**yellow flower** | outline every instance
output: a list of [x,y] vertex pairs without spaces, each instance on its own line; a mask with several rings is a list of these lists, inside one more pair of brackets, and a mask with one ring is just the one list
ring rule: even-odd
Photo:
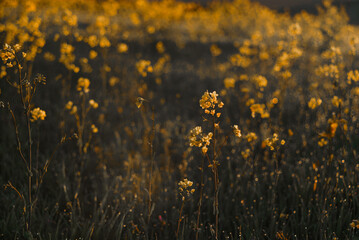
[[355,222],[351,222],[350,225],[350,227],[355,228],[356,226]]
[[39,120],[44,120],[46,116],[46,112],[42,110],[39,108],[34,108],[31,112],[31,117],[32,115],[31,121],[33,122]]
[[98,132],[98,128],[93,124],[91,125],[91,129],[93,133],[97,133]]
[[68,101],[66,105],[65,106],[66,109],[70,110],[73,106],[73,102],[72,101]]
[[[208,89],[202,96],[200,103],[201,108],[204,109],[206,114],[210,114],[213,116],[215,116],[216,111],[215,109],[216,107],[221,108],[224,106],[223,102],[219,102],[217,96],[218,98],[218,95],[215,90],[211,93],[208,92]],[[221,114],[217,114],[217,117],[221,116],[219,115]]]
[[189,180],[186,177],[183,181],[179,181],[178,186],[180,187],[178,188],[179,190],[183,200],[185,199],[185,196],[189,196],[195,192],[195,189],[190,187],[194,186],[193,185],[193,182]]
[[317,98],[311,98],[309,102],[308,103],[308,107],[312,109],[314,109],[319,106],[321,105],[322,101],[320,98],[316,99]]
[[342,99],[341,99],[336,96],[335,95],[332,99],[332,104],[336,107],[338,108],[341,103],[342,105]]
[[101,37],[99,44],[101,48],[110,47],[111,45],[110,41],[105,37]]
[[203,146],[202,149],[202,153],[205,154],[206,154],[208,150],[207,146]]
[[90,100],[89,101],[90,106],[94,108],[94,109],[98,108],[98,103],[96,102],[92,99]]
[[92,50],[91,50],[89,54],[89,58],[92,59],[96,58],[98,54],[97,53],[96,51]]
[[160,41],[156,44],[156,48],[158,52],[162,54],[162,52],[163,54],[165,50],[164,45],[162,41]]
[[257,140],[257,135],[255,134],[257,133],[252,132],[248,133],[245,137],[249,143],[250,142]]
[[210,49],[212,56],[217,57],[215,56],[219,56],[222,52],[222,51],[217,45],[213,44],[212,44],[210,48]]
[[258,86],[258,87],[262,88],[267,86],[267,82],[268,82],[266,78],[264,76],[260,75],[255,75],[253,78],[253,79],[256,83]]
[[238,125],[234,125],[233,127],[233,131],[236,137],[237,136],[239,139],[242,135],[241,132],[238,127]]
[[359,81],[359,71],[357,70],[350,70],[352,71],[348,72],[347,77],[347,82],[350,84],[352,80],[355,82]]
[[77,106],[73,106],[70,112],[71,115],[73,115],[77,113]]
[[235,79],[233,78],[225,78],[224,80],[224,84],[225,88],[234,88],[235,86]]
[[111,77],[109,80],[109,85],[112,87],[116,85],[118,82],[119,84],[119,80],[120,81],[118,77]]
[[250,107],[250,109],[252,113],[253,114],[251,114],[254,119],[257,112],[258,113],[261,115],[261,118],[269,118],[269,111],[268,113],[265,109],[265,105],[263,104],[252,104]]
[[141,60],[136,63],[136,67],[139,73],[144,77],[146,77],[148,72],[153,72],[153,67],[151,66],[151,62],[148,60]]
[[51,62],[55,60],[56,58],[54,54],[53,56],[53,54],[49,52],[45,52],[43,55],[43,56],[46,61],[50,61]]
[[98,41],[97,36],[93,35],[92,35],[88,37],[87,42],[92,48],[97,46],[98,45]]
[[297,23],[295,23],[291,25],[290,26],[288,30],[288,33],[292,36],[300,35],[302,32],[301,26]]
[[147,28],[147,32],[151,34],[155,33],[156,29],[156,28],[152,26],[148,26]]
[[322,138],[321,138],[319,142],[318,140],[318,144],[321,148],[322,147],[328,144],[328,141],[326,139]]
[[124,53],[128,51],[128,45],[124,43],[120,43],[119,45],[118,43],[117,50],[119,53]]
[[78,91],[82,91],[86,93],[90,91],[89,90],[90,80],[86,78],[81,77],[78,79],[77,90]]

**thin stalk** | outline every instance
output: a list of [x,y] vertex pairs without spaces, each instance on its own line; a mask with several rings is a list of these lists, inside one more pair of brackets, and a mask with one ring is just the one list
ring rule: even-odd
[[204,157],[202,157],[201,174],[200,192],[200,197],[198,207],[197,221],[196,226],[196,240],[198,240],[199,234],[199,228],[200,220],[201,208],[203,195],[203,191],[204,183],[203,184],[204,178]]
[[152,183],[153,165],[154,158],[153,151],[153,147],[155,132],[155,113],[154,108],[151,104],[152,113],[152,117],[151,115],[152,121],[152,129],[150,139],[150,167],[149,184],[148,191],[149,196],[148,205],[148,224],[150,221],[151,214],[152,208]]
[[176,234],[176,239],[178,239],[178,236],[180,227],[180,223],[182,219],[182,213],[184,205],[185,200],[183,199],[182,198],[182,202],[179,215],[178,224]]
[[215,224],[215,239],[218,239],[218,222],[219,218],[218,199],[218,185],[219,181],[218,176],[218,171],[216,159],[216,133],[215,120],[215,116],[213,116],[212,119],[213,139],[213,165],[212,169],[214,176],[214,185],[215,189],[214,198],[214,205],[215,219],[216,217]]
[[29,109],[30,103],[29,103],[27,107],[26,105],[23,93],[23,85],[22,72],[22,68],[18,59],[15,54],[15,58],[17,63],[17,68],[19,72],[18,79],[19,88],[21,100],[24,110],[24,112],[26,119],[27,128],[29,145],[28,154],[28,168],[29,172],[28,179],[28,192],[29,208],[28,219],[26,225],[26,227],[27,231],[31,231],[31,225],[32,205],[32,143],[31,126],[29,114],[30,115]]
[[22,150],[21,143],[19,136],[19,132],[15,116],[9,104],[8,107],[10,113],[12,117],[14,128],[15,126],[15,130],[17,145],[17,149],[19,152],[21,159],[23,160],[29,174],[30,174],[30,169],[29,169],[27,161],[23,154]]

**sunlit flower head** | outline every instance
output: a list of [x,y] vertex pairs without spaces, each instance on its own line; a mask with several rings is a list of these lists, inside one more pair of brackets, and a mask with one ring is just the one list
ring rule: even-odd
[[46,112],[45,111],[40,109],[41,108],[35,108],[30,112],[31,114],[31,121],[33,122],[39,120],[44,120],[46,116]]

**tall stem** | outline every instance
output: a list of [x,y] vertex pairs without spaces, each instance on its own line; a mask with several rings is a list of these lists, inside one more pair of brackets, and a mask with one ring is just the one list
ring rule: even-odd
[[179,231],[180,227],[180,223],[182,219],[182,213],[184,205],[184,200],[183,198],[180,211],[179,216],[177,229],[176,233],[176,237],[178,240]]
[[150,167],[149,186],[149,193],[148,212],[148,224],[150,221],[151,214],[152,208],[152,181],[153,163],[154,158],[153,153],[153,145],[155,133],[155,113],[154,108],[151,104],[152,112],[152,117],[151,115],[152,121],[152,128],[150,140]]
[[200,220],[201,208],[203,195],[203,191],[204,183],[203,185],[204,173],[204,156],[202,159],[201,172],[201,174],[200,197],[198,205],[197,224],[196,222],[196,240],[198,240],[199,236],[199,224]]
[[[28,153],[28,165],[27,167],[29,171],[28,172],[28,196],[29,208],[28,219],[26,225],[27,232],[31,230],[31,226],[32,204],[32,195],[31,197],[32,191],[32,138],[31,133],[30,112],[30,101],[26,106],[24,95],[22,73],[22,68],[20,64],[20,61],[16,58],[19,74],[18,82],[19,86],[20,96],[21,100],[24,110],[24,115],[25,113],[27,127],[28,137],[29,146]],[[27,90],[25,94],[28,94]]]
[[29,168],[30,170],[28,180],[29,202],[29,211],[28,230],[32,229],[31,228],[31,224],[32,206],[32,141],[31,130],[31,126],[29,117],[29,113],[30,112],[26,111],[26,117],[28,133],[29,149]]
[[212,168],[214,176],[214,185],[215,189],[214,198],[214,203],[215,219],[216,217],[215,224],[215,239],[218,239],[218,220],[219,216],[218,201],[218,182],[219,184],[218,175],[218,171],[216,157],[216,133],[215,120],[215,116],[212,117],[213,136],[213,168]]

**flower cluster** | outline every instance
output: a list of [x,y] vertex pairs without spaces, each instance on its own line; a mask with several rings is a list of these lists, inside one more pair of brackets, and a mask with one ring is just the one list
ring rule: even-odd
[[318,145],[321,147],[322,147],[328,144],[328,140],[324,138],[322,138],[318,141]]
[[353,228],[359,229],[359,220],[354,220],[350,223],[350,227]]
[[245,137],[248,142],[252,142],[257,140],[258,137],[257,137],[256,133],[252,132],[248,133]]
[[62,43],[60,49],[60,53],[61,53],[60,57],[59,62],[63,63],[68,70],[72,70],[73,72],[78,73],[80,70],[80,68],[74,64],[75,58],[74,52],[75,48],[71,45],[66,43]]
[[128,45],[124,43],[119,43],[117,47],[117,51],[120,53],[124,53],[128,51]]
[[98,132],[98,128],[93,124],[92,123],[91,128],[92,133],[97,133]]
[[190,136],[189,138],[191,147],[194,146],[202,148],[202,153],[205,154],[207,153],[208,149],[208,147],[213,136],[213,133],[211,132],[207,133],[209,134],[204,134],[202,130],[201,126],[196,126],[195,128],[190,131]]
[[89,91],[90,80],[86,78],[80,77],[78,80],[77,87],[77,91],[81,92],[88,93]]
[[72,115],[76,113],[77,113],[77,106],[74,105],[72,101],[68,101],[66,105],[65,104],[65,108],[68,110],[71,110],[70,113]]
[[141,75],[142,77],[146,77],[148,73],[149,72],[153,72],[153,67],[151,65],[151,61],[147,60],[141,60],[136,63],[136,67],[138,71]]
[[[3,48],[0,52],[0,57],[5,65],[9,68],[10,68],[16,65],[16,60],[15,62],[16,55],[15,55],[17,51],[18,51],[21,49],[21,45],[17,44],[16,44],[12,47],[8,44],[5,43]],[[24,58],[26,57],[26,53],[24,52],[22,52],[22,57]]]
[[345,133],[348,129],[347,122],[345,119],[338,119],[334,114],[333,118],[328,119],[328,126],[326,131],[318,134],[320,135],[318,136],[323,137],[329,139],[331,139],[335,137],[336,133],[338,127],[341,126],[342,129]]
[[182,200],[184,200],[187,195],[187,197],[189,196],[195,192],[195,189],[190,187],[194,186],[193,185],[193,182],[186,178],[182,181],[179,181],[178,186],[179,191],[182,197]]
[[267,78],[261,75],[256,75],[252,77],[254,78],[253,79],[257,86],[262,90],[263,90],[263,88],[267,86],[268,80],[266,79]]
[[320,98],[311,98],[309,102],[308,103],[308,107],[312,109],[314,109],[321,105],[322,101]]
[[97,109],[99,105],[98,105],[97,101],[96,103],[93,99],[90,99],[89,102],[90,106],[95,109]]
[[217,45],[213,44],[214,45],[211,45],[210,49],[212,56],[216,57],[220,55],[222,52],[222,51]]
[[233,128],[234,135],[239,138],[242,136],[241,131],[240,129],[239,131],[238,125],[234,125]]
[[33,108],[35,109],[31,110],[31,121],[33,122],[39,120],[44,120],[46,116],[46,112],[45,111],[40,109],[41,108]]
[[266,109],[266,108],[265,104],[263,104],[255,103],[250,106],[250,109],[252,113],[251,114],[252,117],[255,118],[256,113],[261,115],[261,118],[269,118],[270,116],[269,112]]
[[359,80],[359,71],[357,70],[352,70],[348,72],[347,77],[347,81],[350,85],[351,81],[358,82]]
[[225,104],[217,99],[218,95],[215,90],[211,93],[210,94],[207,90],[203,95],[199,102],[202,109],[204,109],[206,114],[209,114],[213,116],[220,117],[221,113],[216,113],[216,108],[222,108],[224,105]]
[[342,99],[337,96],[333,96],[332,101],[333,106],[337,107],[337,108],[343,103]]
[[[277,132],[276,134],[275,132],[271,138],[269,138],[265,139],[263,143],[263,146],[266,147],[266,146],[270,148],[270,150],[274,151],[279,145],[277,143],[279,140]],[[284,145],[285,144],[285,140],[281,140],[280,143],[280,145]]]
[[235,82],[237,81],[233,78],[225,78],[224,80],[224,84],[225,88],[234,88],[235,86]]

